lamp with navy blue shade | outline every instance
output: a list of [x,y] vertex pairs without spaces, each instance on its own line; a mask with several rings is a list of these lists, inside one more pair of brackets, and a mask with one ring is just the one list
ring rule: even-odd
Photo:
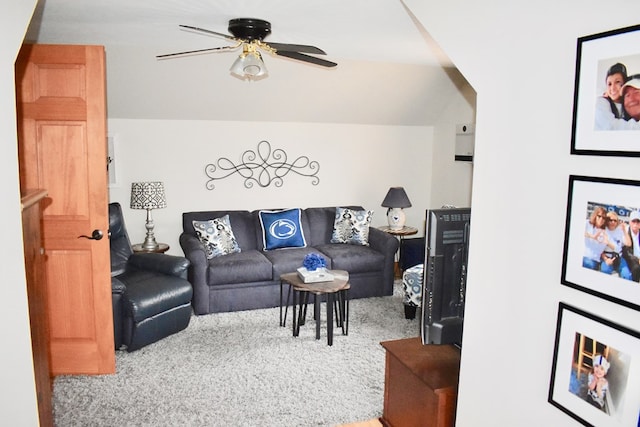
[[400,230],[405,226],[406,218],[403,208],[411,207],[412,205],[403,187],[391,187],[388,192],[381,205],[388,208],[387,215],[388,223],[390,230]]

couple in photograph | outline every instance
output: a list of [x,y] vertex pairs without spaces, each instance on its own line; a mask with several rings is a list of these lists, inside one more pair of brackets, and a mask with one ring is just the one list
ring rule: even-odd
[[640,130],[640,74],[628,75],[626,66],[621,63],[616,63],[608,69],[605,80],[606,88],[605,93],[597,99],[596,103],[595,126],[595,130]]

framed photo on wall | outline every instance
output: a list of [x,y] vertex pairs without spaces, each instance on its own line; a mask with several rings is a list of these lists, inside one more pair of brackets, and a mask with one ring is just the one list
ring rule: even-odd
[[571,150],[571,154],[614,156],[640,156],[640,106],[634,101],[640,98],[640,25],[637,25],[579,38],[577,44]]
[[586,426],[636,426],[639,421],[640,403],[640,333],[561,302],[558,311],[554,350],[548,398],[548,402]]
[[640,310],[640,221],[640,181],[570,175],[569,180],[561,284],[568,286],[608,300],[636,310]]

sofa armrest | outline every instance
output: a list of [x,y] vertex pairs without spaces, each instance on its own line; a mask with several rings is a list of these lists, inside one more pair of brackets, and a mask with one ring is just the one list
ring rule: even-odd
[[369,243],[371,248],[383,253],[385,257],[389,256],[394,257],[399,247],[399,243],[397,238],[390,234],[376,228],[370,226],[369,233]]
[[190,264],[189,260],[184,257],[155,253],[135,253],[130,256],[128,263],[129,267],[139,270],[152,271],[164,274],[183,278],[187,279],[187,270]]
[[395,258],[399,245],[398,239],[392,235],[376,228],[370,227],[369,234],[369,239],[370,247],[384,255],[383,277],[383,281],[385,288],[384,295],[392,295],[395,271]]
[[209,296],[210,290],[207,282],[208,261],[206,257],[206,253],[204,247],[197,237],[191,234],[183,232],[179,237],[179,241],[185,256],[191,263],[189,268],[188,279],[191,283],[193,287],[194,297],[192,303],[195,314],[202,314],[209,313]]
[[204,267],[205,269],[208,263],[207,261],[205,249],[203,245],[197,237],[191,234],[186,233],[182,233],[179,238],[179,242],[184,253],[186,258],[190,260],[192,267]]

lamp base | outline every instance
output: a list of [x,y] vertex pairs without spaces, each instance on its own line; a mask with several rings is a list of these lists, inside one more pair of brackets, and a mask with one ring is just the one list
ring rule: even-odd
[[159,246],[155,239],[154,232],[154,224],[151,213],[151,209],[147,209],[147,217],[145,227],[147,231],[145,239],[142,245],[142,249],[145,251],[152,252],[158,250]]
[[141,246],[141,248],[145,251],[151,252],[155,251],[159,249],[159,244],[158,244],[153,236],[152,235],[150,239],[148,235],[147,236]]
[[387,214],[388,225],[391,230],[401,230],[405,225],[406,221],[406,217],[404,212],[402,208],[389,208]]

